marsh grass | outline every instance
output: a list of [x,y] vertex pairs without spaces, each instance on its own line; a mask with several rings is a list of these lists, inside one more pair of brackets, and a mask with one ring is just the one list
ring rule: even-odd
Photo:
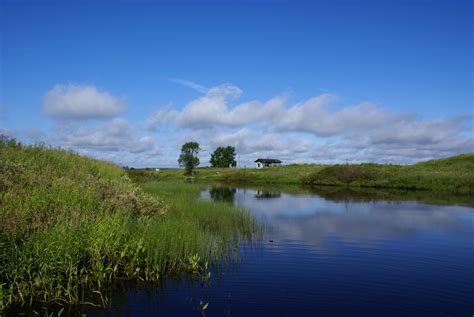
[[227,256],[229,251],[233,250],[240,236],[249,238],[255,224],[245,211],[223,204],[206,203],[199,199],[198,190],[174,184],[164,186],[151,183],[146,186],[147,193],[138,185],[132,182],[124,170],[112,164],[84,157],[72,152],[41,146],[24,145],[10,138],[0,137],[0,312],[16,313],[37,305],[43,306],[88,303],[96,305],[107,305],[110,291],[116,279],[131,279],[157,282],[162,276],[192,271],[191,256],[198,256],[203,263]]
[[[186,248],[193,247],[195,252],[205,261],[224,258],[232,255],[232,251],[236,251],[238,246],[234,243],[244,239],[249,242],[259,229],[258,225],[246,210],[225,202],[219,201],[215,202],[199,198],[201,191],[205,189],[205,185],[189,183],[178,181],[168,181],[166,182],[152,182],[144,184],[145,191],[161,197],[169,206],[170,211],[166,218],[167,229],[175,232],[181,246],[172,250],[166,248],[167,244],[163,244],[154,250],[158,252],[169,252],[173,254],[179,252],[173,258],[179,258],[183,256],[180,252],[189,253]],[[163,231],[158,228],[162,223],[156,222],[150,230],[159,234]]]

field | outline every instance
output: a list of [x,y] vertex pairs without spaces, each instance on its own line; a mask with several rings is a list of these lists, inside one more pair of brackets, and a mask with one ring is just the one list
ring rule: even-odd
[[[285,166],[261,169],[249,168],[216,168],[200,167],[194,170],[194,179],[201,181],[217,181],[234,183],[269,184],[276,184],[280,183],[287,184],[301,184],[303,178],[308,176],[313,172],[323,169],[326,165],[306,164],[295,164]],[[129,171],[132,178],[144,180],[175,180],[184,178],[182,169],[165,169],[158,172],[151,170],[136,169]]]
[[[239,184],[302,184],[310,186],[326,185],[333,186],[398,189],[409,190],[425,190],[461,194],[474,194],[474,153],[469,153],[448,158],[433,160],[410,165],[376,164],[371,163],[357,164],[324,165],[318,164],[294,164],[285,166],[261,169],[221,168],[197,168],[193,179],[205,181],[216,181]],[[161,170],[157,172],[150,170],[131,170],[131,175],[137,179],[160,180],[183,179],[183,170],[176,169],[174,170]]]

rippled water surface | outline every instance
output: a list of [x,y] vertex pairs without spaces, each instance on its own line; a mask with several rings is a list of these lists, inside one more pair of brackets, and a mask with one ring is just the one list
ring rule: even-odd
[[[93,314],[114,313],[133,315],[192,316],[336,316],[472,316],[474,312],[474,208],[450,205],[444,206],[397,200],[385,201],[347,197],[343,194],[325,198],[313,193],[286,193],[280,190],[261,190],[221,187],[211,187],[201,195],[206,199],[225,200],[247,208],[265,227],[264,241],[255,245],[242,245],[239,262],[224,267],[218,272],[213,272],[210,286],[193,283],[185,279],[168,280],[158,287],[131,287],[113,299],[113,307],[106,311],[88,311]],[[201,301],[209,305],[203,314],[199,309]]]

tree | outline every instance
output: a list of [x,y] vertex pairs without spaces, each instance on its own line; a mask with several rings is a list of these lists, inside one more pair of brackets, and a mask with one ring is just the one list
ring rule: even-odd
[[231,146],[226,146],[228,147],[220,147],[216,148],[216,149],[211,156],[210,163],[212,167],[219,167],[223,168],[234,167],[238,164],[237,163],[235,159],[236,154],[235,152],[235,148]]
[[181,151],[180,158],[179,156],[178,162],[180,166],[185,168],[185,175],[192,175],[193,171],[194,168],[200,164],[199,158],[197,156],[200,150],[199,145],[197,142],[188,142],[183,145]]

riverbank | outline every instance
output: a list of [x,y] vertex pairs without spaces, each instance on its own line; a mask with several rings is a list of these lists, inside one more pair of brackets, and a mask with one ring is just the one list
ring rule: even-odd
[[[410,165],[376,164],[371,163],[359,164],[324,165],[320,164],[297,164],[263,169],[247,168],[196,168],[194,177],[195,180],[224,182],[238,184],[301,184],[311,186],[333,186],[414,190],[424,190],[460,194],[474,194],[474,153],[469,153],[448,158],[433,160]],[[177,169],[173,170],[162,170],[158,172],[150,170],[129,170],[131,176],[138,179],[159,180],[183,179],[183,170]]]
[[113,164],[84,157],[72,152],[38,146],[26,146],[12,139],[1,137],[0,145],[0,312],[5,311],[14,314],[24,311],[48,311],[53,305],[80,304],[108,305],[108,292],[116,279],[130,279],[157,281],[163,276],[191,272],[226,257],[237,241],[242,238],[249,238],[256,226],[252,218],[243,210],[228,204],[201,200],[196,189],[190,190],[183,182],[156,187],[147,184],[146,190],[131,181],[123,169]]

